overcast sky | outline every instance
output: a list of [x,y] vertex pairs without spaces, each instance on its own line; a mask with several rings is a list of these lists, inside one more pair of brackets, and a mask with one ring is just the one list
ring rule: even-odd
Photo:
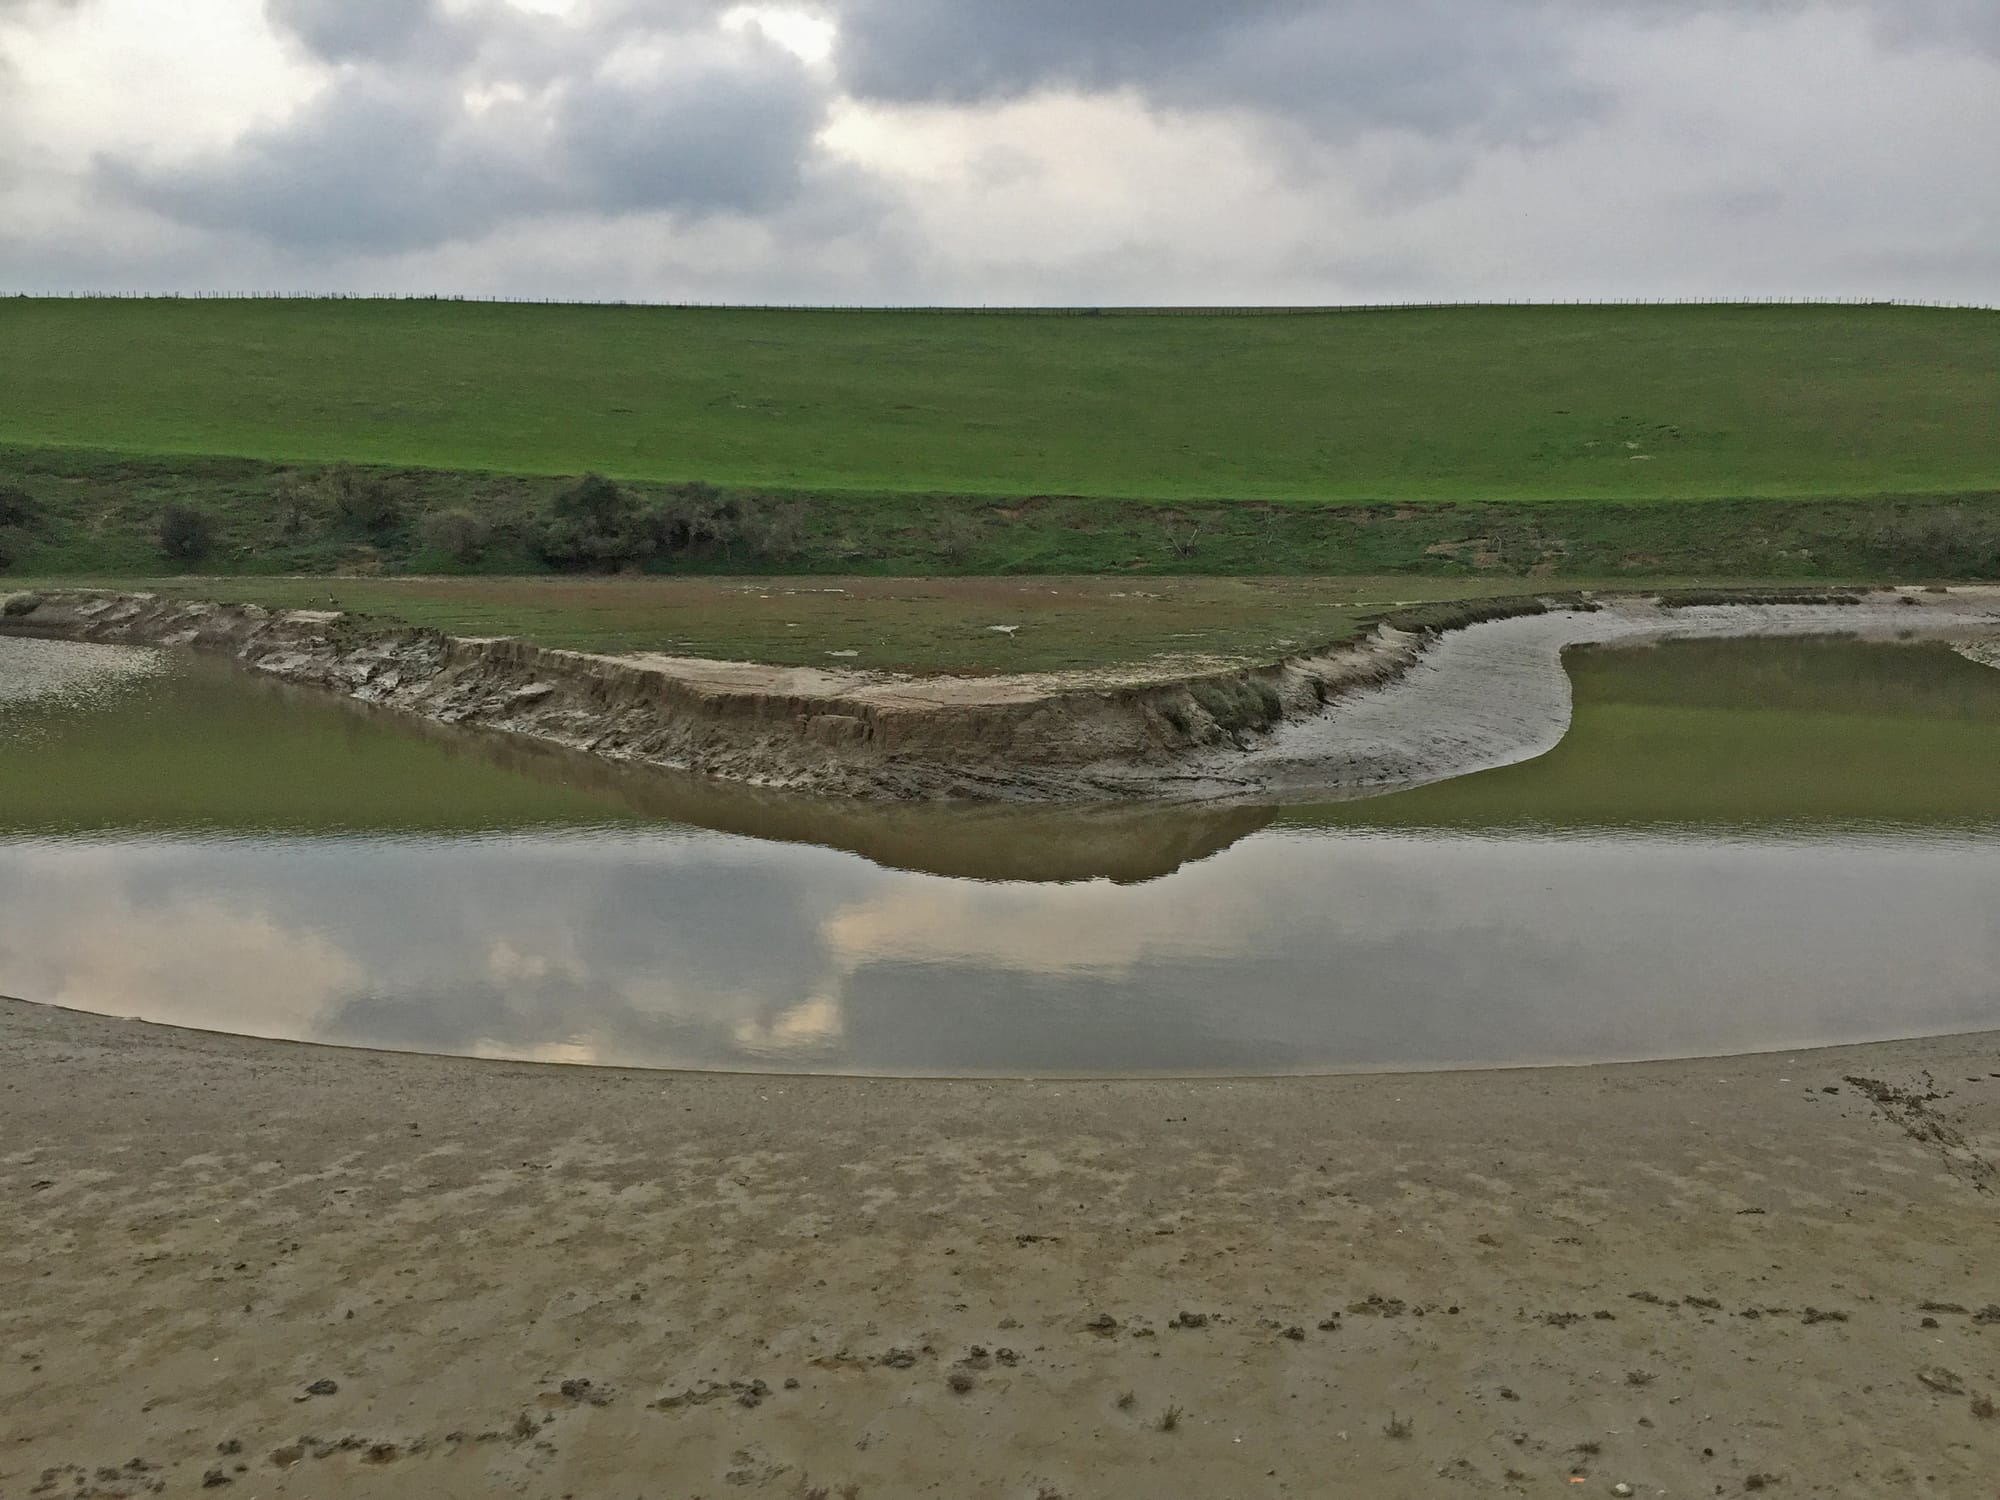
[[2000,0],[837,0],[799,5],[652,0],[0,0],[0,290],[334,289],[663,300],[969,303],[1273,303],[1596,296],[1869,295],[2000,303]]

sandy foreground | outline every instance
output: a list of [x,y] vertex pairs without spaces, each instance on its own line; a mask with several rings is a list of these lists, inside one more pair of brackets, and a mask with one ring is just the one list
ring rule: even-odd
[[1292,1080],[1062,1083],[841,1080],[602,1071],[355,1052],[212,1036],[0,1001],[0,1496],[236,1495],[658,1497],[768,1495],[1005,1497],[1603,1495],[2000,1496],[2000,1149],[2000,1035],[1713,1061],[1582,1069]]

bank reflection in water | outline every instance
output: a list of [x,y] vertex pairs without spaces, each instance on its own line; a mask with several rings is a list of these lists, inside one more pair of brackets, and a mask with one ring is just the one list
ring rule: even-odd
[[215,661],[121,648],[0,639],[0,833],[67,837],[147,831],[206,835],[469,833],[537,828],[680,827],[850,850],[886,866],[973,879],[1137,882],[1169,874],[1268,824],[1271,810],[1244,806],[1052,808],[830,801],[620,764],[510,736],[458,730],[260,678]]
[[2000,676],[1947,654],[1789,642],[1592,655],[1577,662],[1577,730],[1544,760],[1406,795],[1315,809],[1116,809],[1093,813],[831,807],[649,776],[388,721],[186,663],[69,701],[0,701],[0,993],[229,1031],[421,1050],[651,1065],[902,1073],[1276,1072],[1688,1055],[2000,1026],[2000,789],[1993,784]]

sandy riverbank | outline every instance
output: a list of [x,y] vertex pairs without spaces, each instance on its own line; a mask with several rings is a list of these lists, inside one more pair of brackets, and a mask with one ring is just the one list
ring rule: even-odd
[[1,1496],[217,1492],[238,1495],[691,1497],[738,1494],[974,1497],[1596,1495],[1628,1483],[1637,1495],[1989,1496],[2000,1482],[2000,1346],[2000,1283],[2000,1034],[1742,1059],[1584,1069],[1299,1080],[1031,1084],[774,1078],[580,1070],[350,1052],[195,1034],[0,1001]]

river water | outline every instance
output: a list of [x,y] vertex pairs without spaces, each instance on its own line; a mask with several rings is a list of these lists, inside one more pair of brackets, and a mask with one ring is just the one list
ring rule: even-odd
[[1538,759],[1407,792],[1322,805],[1007,810],[831,804],[610,767],[579,756],[411,723],[184,655],[0,638],[0,994],[125,1016],[273,1037],[499,1057],[710,1069],[969,1075],[1283,1073],[1699,1056],[2000,1027],[2000,673],[1935,646],[1808,640],[1693,641],[1570,653],[1576,719],[1560,746]]

